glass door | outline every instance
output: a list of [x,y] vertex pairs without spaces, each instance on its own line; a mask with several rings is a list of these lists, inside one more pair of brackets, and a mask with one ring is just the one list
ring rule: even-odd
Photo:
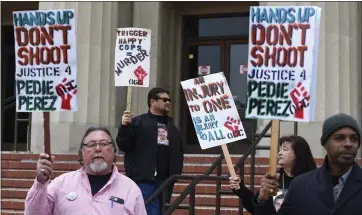
[[245,73],[242,69],[247,69],[248,59],[248,41],[242,40],[229,40],[231,41],[226,41],[226,45],[229,59],[228,59],[226,71],[227,69],[229,72],[229,78],[228,76],[230,90],[233,96],[237,96],[237,99],[242,103],[240,104],[246,105],[247,87],[247,72]]
[[[199,66],[205,68],[205,72],[209,72],[210,74],[217,73],[223,71],[225,72],[224,57],[225,56],[224,49],[225,44],[221,41],[205,41],[203,42],[191,42],[187,45],[184,58],[185,59],[184,66],[184,72],[182,80],[185,80],[198,77]],[[189,109],[183,95],[181,97],[182,103],[181,101],[182,106],[181,111],[183,131],[184,149],[185,153],[220,153],[219,147],[214,148],[206,150],[201,150],[191,117]]]
[[[223,71],[227,79],[232,95],[236,98],[235,102],[238,107],[241,108],[245,107],[246,103],[247,83],[247,75],[242,73],[242,69],[244,65],[247,65],[248,57],[248,45],[246,40],[219,40],[217,41],[190,42],[186,47],[183,65],[183,75],[182,80],[185,80],[198,77],[198,71],[200,66],[205,66],[210,73],[211,74]],[[216,147],[206,150],[202,150],[199,144],[198,140],[191,117],[189,108],[182,92],[181,99],[182,108],[181,106],[182,127],[181,130],[183,134],[184,146],[185,153],[216,154],[222,153],[221,147]],[[240,154],[247,149],[248,144],[242,144],[246,141],[241,141],[230,150],[230,154]],[[243,114],[239,114],[241,118],[245,118]]]

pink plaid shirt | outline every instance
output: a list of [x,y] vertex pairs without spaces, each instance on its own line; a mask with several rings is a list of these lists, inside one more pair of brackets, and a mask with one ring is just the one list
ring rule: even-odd
[[84,168],[64,174],[56,178],[49,183],[49,181],[43,184],[39,183],[36,178],[34,183],[28,192],[25,203],[25,215],[147,215],[142,194],[138,186],[132,180],[118,172],[118,168],[114,166],[112,175],[109,181],[98,193],[92,196],[89,180]]

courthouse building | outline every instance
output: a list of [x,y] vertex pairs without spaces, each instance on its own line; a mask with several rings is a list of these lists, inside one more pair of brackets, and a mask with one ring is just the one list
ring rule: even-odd
[[[240,66],[247,64],[248,56],[249,11],[251,6],[301,6],[303,5],[322,7],[319,48],[316,117],[313,123],[298,123],[298,134],[306,138],[310,144],[315,157],[322,157],[326,154],[319,143],[323,120],[330,115],[340,112],[348,113],[357,118],[360,124],[362,118],[361,87],[361,74],[362,48],[361,39],[362,11],[360,2],[147,2],[1,2],[1,75],[2,79],[1,86],[2,103],[5,99],[14,96],[14,84],[15,64],[12,11],[19,10],[56,9],[75,9],[77,26],[78,112],[51,112],[50,119],[52,153],[76,153],[81,137],[87,127],[93,124],[102,124],[108,126],[115,136],[125,107],[127,88],[114,86],[114,57],[116,38],[116,28],[125,27],[137,27],[152,29],[150,88],[133,88],[132,97],[132,110],[134,114],[147,112],[147,92],[153,87],[158,86],[170,89],[172,101],[172,116],[185,137],[184,146],[186,153],[201,154],[220,153],[219,148],[202,151],[199,146],[181,88],[180,81],[196,77],[199,65],[210,65],[211,73],[224,72],[232,92],[245,106],[246,98],[246,75],[240,72]],[[43,113],[32,113],[30,126],[19,121],[18,129],[18,150],[25,150],[27,140],[31,152],[38,153],[43,150]],[[2,120],[3,150],[11,150],[14,139],[14,122],[15,106],[3,111]],[[281,122],[281,135],[294,133],[293,123]],[[247,142],[243,141],[232,150],[233,154],[240,154],[246,148]],[[257,120],[257,131],[261,131],[269,121]],[[260,144],[267,145],[270,139],[265,137]],[[265,156],[270,153],[266,151],[257,155]],[[27,114],[19,114],[19,117],[27,117]]]

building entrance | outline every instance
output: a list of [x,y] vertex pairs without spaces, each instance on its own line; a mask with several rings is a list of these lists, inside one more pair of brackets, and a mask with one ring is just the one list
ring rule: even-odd
[[12,13],[13,11],[36,10],[39,8],[39,2],[16,2],[1,2],[1,115],[1,127],[2,131],[1,148],[2,151],[10,151],[14,150],[19,151],[28,151],[29,147],[28,143],[30,134],[29,121],[30,113],[16,113],[15,104],[15,69],[16,71],[14,36],[14,31]]
[[[248,14],[237,15],[218,17],[200,17],[190,16],[184,18],[184,47],[182,69],[183,73],[182,80],[198,77],[198,72],[200,65],[210,69],[211,74],[223,71],[228,81],[228,83],[231,91],[237,105],[241,111],[240,115],[242,117],[246,102],[247,82],[247,74],[242,72],[247,64],[248,56],[248,38],[249,18]],[[187,104],[182,94],[181,101],[182,106],[181,111],[182,130],[184,139],[184,148],[186,153],[221,154],[221,147],[217,147],[206,150],[201,150]],[[246,140],[238,143],[230,153],[242,153],[250,141]]]

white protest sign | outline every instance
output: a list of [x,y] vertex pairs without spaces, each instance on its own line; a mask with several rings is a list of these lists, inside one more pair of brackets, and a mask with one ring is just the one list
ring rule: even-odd
[[307,122],[313,121],[315,116],[317,72],[321,8],[317,7],[303,6],[296,6],[284,7],[251,7],[250,14],[250,25],[248,71],[248,91],[246,117],[251,118],[292,121]]
[[117,39],[115,49],[115,86],[124,86],[145,87],[149,87],[150,71],[150,59],[151,37],[151,29],[135,28],[117,28]]
[[224,75],[225,74],[221,72],[183,81],[181,83],[186,100],[188,104],[191,115],[201,148],[206,149],[225,144],[246,138],[246,135],[230,90]]
[[77,111],[77,70],[76,47],[76,20],[75,11],[71,9],[63,9],[61,10],[51,10],[19,11],[13,12],[14,35],[15,39],[16,67],[15,84],[16,82],[16,108],[17,112],[40,112],[63,111]]

